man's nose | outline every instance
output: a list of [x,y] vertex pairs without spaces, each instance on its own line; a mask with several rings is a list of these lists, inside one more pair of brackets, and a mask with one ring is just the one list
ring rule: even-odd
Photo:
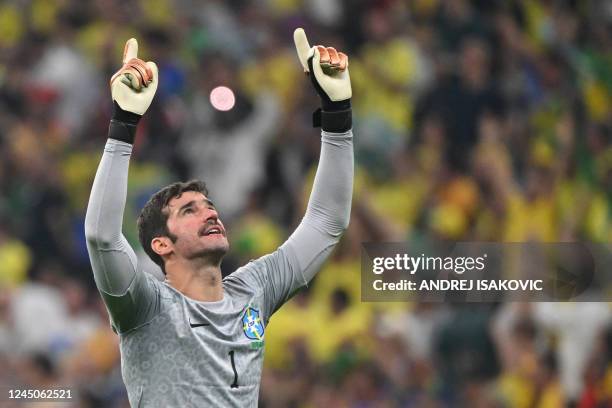
[[215,221],[219,219],[219,216],[216,210],[214,209],[208,208],[203,212],[205,220],[205,221],[214,220],[216,220]]

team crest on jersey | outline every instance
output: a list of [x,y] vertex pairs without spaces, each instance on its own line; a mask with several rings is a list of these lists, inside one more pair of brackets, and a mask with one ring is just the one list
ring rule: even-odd
[[248,306],[242,317],[243,331],[247,338],[258,341],[259,342],[263,342],[264,330],[263,320],[260,312],[256,309],[250,306]]

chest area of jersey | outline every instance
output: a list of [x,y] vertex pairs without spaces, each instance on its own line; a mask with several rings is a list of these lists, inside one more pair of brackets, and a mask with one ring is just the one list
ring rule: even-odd
[[183,321],[190,337],[206,343],[215,342],[230,344],[238,347],[256,350],[263,348],[266,328],[265,319],[261,306],[254,301],[225,311],[211,311],[199,305],[187,304],[183,305],[182,316],[178,319]]

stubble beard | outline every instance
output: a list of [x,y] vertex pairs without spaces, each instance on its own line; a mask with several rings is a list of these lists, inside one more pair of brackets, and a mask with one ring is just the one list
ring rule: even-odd
[[229,244],[226,237],[224,244],[220,242],[198,249],[200,250],[195,251],[188,257],[190,260],[199,261],[199,263],[210,265],[220,265],[223,258],[229,250]]

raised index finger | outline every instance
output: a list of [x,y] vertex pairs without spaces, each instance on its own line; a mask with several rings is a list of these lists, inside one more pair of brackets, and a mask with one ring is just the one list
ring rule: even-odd
[[138,50],[138,44],[136,39],[134,38],[130,38],[126,43],[124,49],[123,59],[123,63],[127,63],[130,59],[137,58]]
[[308,56],[311,48],[308,41],[305,33],[302,28],[297,28],[294,32],[294,41],[299,59],[305,71],[308,71]]

